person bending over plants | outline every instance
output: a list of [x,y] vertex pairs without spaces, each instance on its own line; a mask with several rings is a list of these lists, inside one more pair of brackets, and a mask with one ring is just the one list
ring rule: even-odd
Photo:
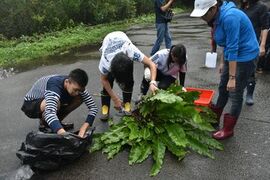
[[[100,77],[103,88],[101,95],[102,110],[100,120],[108,120],[109,116],[110,103],[111,97],[114,103],[114,107],[118,110],[122,110],[122,106],[126,112],[130,112],[131,108],[130,104],[131,100],[134,82],[133,77],[133,62],[140,62],[150,68],[151,74],[150,89],[153,93],[157,90],[156,77],[156,68],[155,64],[136,47],[127,36],[124,32],[119,31],[115,31],[108,34],[104,39],[100,50],[102,54],[100,59],[99,68],[101,75]],[[115,79],[123,93],[123,103],[113,90],[113,85]]]
[[[159,81],[158,86],[158,88],[163,89],[167,89],[171,84],[176,82],[177,76],[178,75],[179,75],[180,86],[184,86],[185,80],[185,76],[187,69],[187,61],[186,50],[185,46],[181,44],[176,44],[178,45],[174,45],[169,49],[164,49],[160,50],[153,55],[150,59],[156,64],[157,68],[157,75],[156,80]],[[146,76],[147,72],[145,72],[145,75],[142,81],[141,86],[141,94],[145,96],[147,92],[149,87],[149,81],[148,81]],[[147,71],[147,68],[144,70]]]

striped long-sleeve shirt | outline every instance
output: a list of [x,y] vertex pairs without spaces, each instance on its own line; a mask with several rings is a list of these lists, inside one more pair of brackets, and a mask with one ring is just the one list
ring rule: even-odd
[[[29,101],[37,99],[45,99],[46,103],[45,112],[45,120],[54,132],[57,132],[60,128],[61,130],[62,126],[57,116],[57,107],[59,103],[64,104],[68,103],[72,98],[65,89],[64,86],[64,81],[68,78],[67,76],[59,75],[49,75],[51,76],[47,76],[43,77],[36,81],[32,88],[29,91],[24,98],[25,101]],[[87,115],[86,122],[88,122],[91,126],[93,122],[97,113],[98,109],[90,94],[89,94],[87,90],[84,91],[80,93],[80,97],[81,96],[84,103],[85,103],[89,110],[88,117]]]

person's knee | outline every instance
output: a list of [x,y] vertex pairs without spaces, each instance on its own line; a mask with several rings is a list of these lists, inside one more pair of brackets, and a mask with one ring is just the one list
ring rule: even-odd
[[[43,113],[44,112],[46,107],[46,103],[45,99],[43,99],[40,105],[40,112]],[[59,105],[58,110],[60,107]]]
[[159,82],[158,86],[161,90],[162,89],[166,90],[170,85],[169,83]]

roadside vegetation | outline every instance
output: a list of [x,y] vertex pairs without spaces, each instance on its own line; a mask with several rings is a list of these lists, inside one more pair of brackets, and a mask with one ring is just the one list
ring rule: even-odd
[[8,67],[12,66],[21,65],[30,61],[35,61],[39,58],[66,52],[71,49],[91,44],[99,44],[107,33],[118,30],[125,31],[129,27],[134,24],[143,23],[149,23],[153,21],[154,15],[145,15],[140,17],[122,21],[120,21],[113,23],[102,24],[93,26],[81,25],[72,28],[68,28],[63,30],[50,33],[45,33],[41,35],[31,36],[23,36],[17,39],[8,40],[6,39],[0,41],[0,67]]
[[[107,33],[118,30],[125,31],[132,25],[146,23],[154,23],[153,4],[152,0],[139,0],[135,1],[129,0],[114,0],[110,1],[104,0],[100,1],[86,0],[45,0],[47,1],[35,0],[24,1],[18,0],[2,0],[0,4],[0,67],[4,68],[11,67],[15,67],[18,65],[30,64],[34,61],[36,62],[41,58],[67,52],[72,49],[81,47],[82,46],[99,44]],[[183,6],[180,0],[174,7],[176,13],[182,12]]]

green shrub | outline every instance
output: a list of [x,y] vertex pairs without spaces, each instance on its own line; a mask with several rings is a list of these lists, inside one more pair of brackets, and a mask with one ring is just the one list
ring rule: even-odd
[[[81,23],[93,25],[131,18],[146,13],[154,12],[154,4],[153,0],[81,0],[0,0],[0,33],[9,38],[14,37],[19,37],[23,35],[32,35],[36,33],[41,33],[59,30],[76,25]],[[186,0],[184,0],[175,2],[175,7],[182,5],[182,2],[191,2]]]
[[136,11],[138,15],[141,15],[147,13],[145,14],[152,13],[154,12],[154,1],[152,0],[137,0],[136,3]]

